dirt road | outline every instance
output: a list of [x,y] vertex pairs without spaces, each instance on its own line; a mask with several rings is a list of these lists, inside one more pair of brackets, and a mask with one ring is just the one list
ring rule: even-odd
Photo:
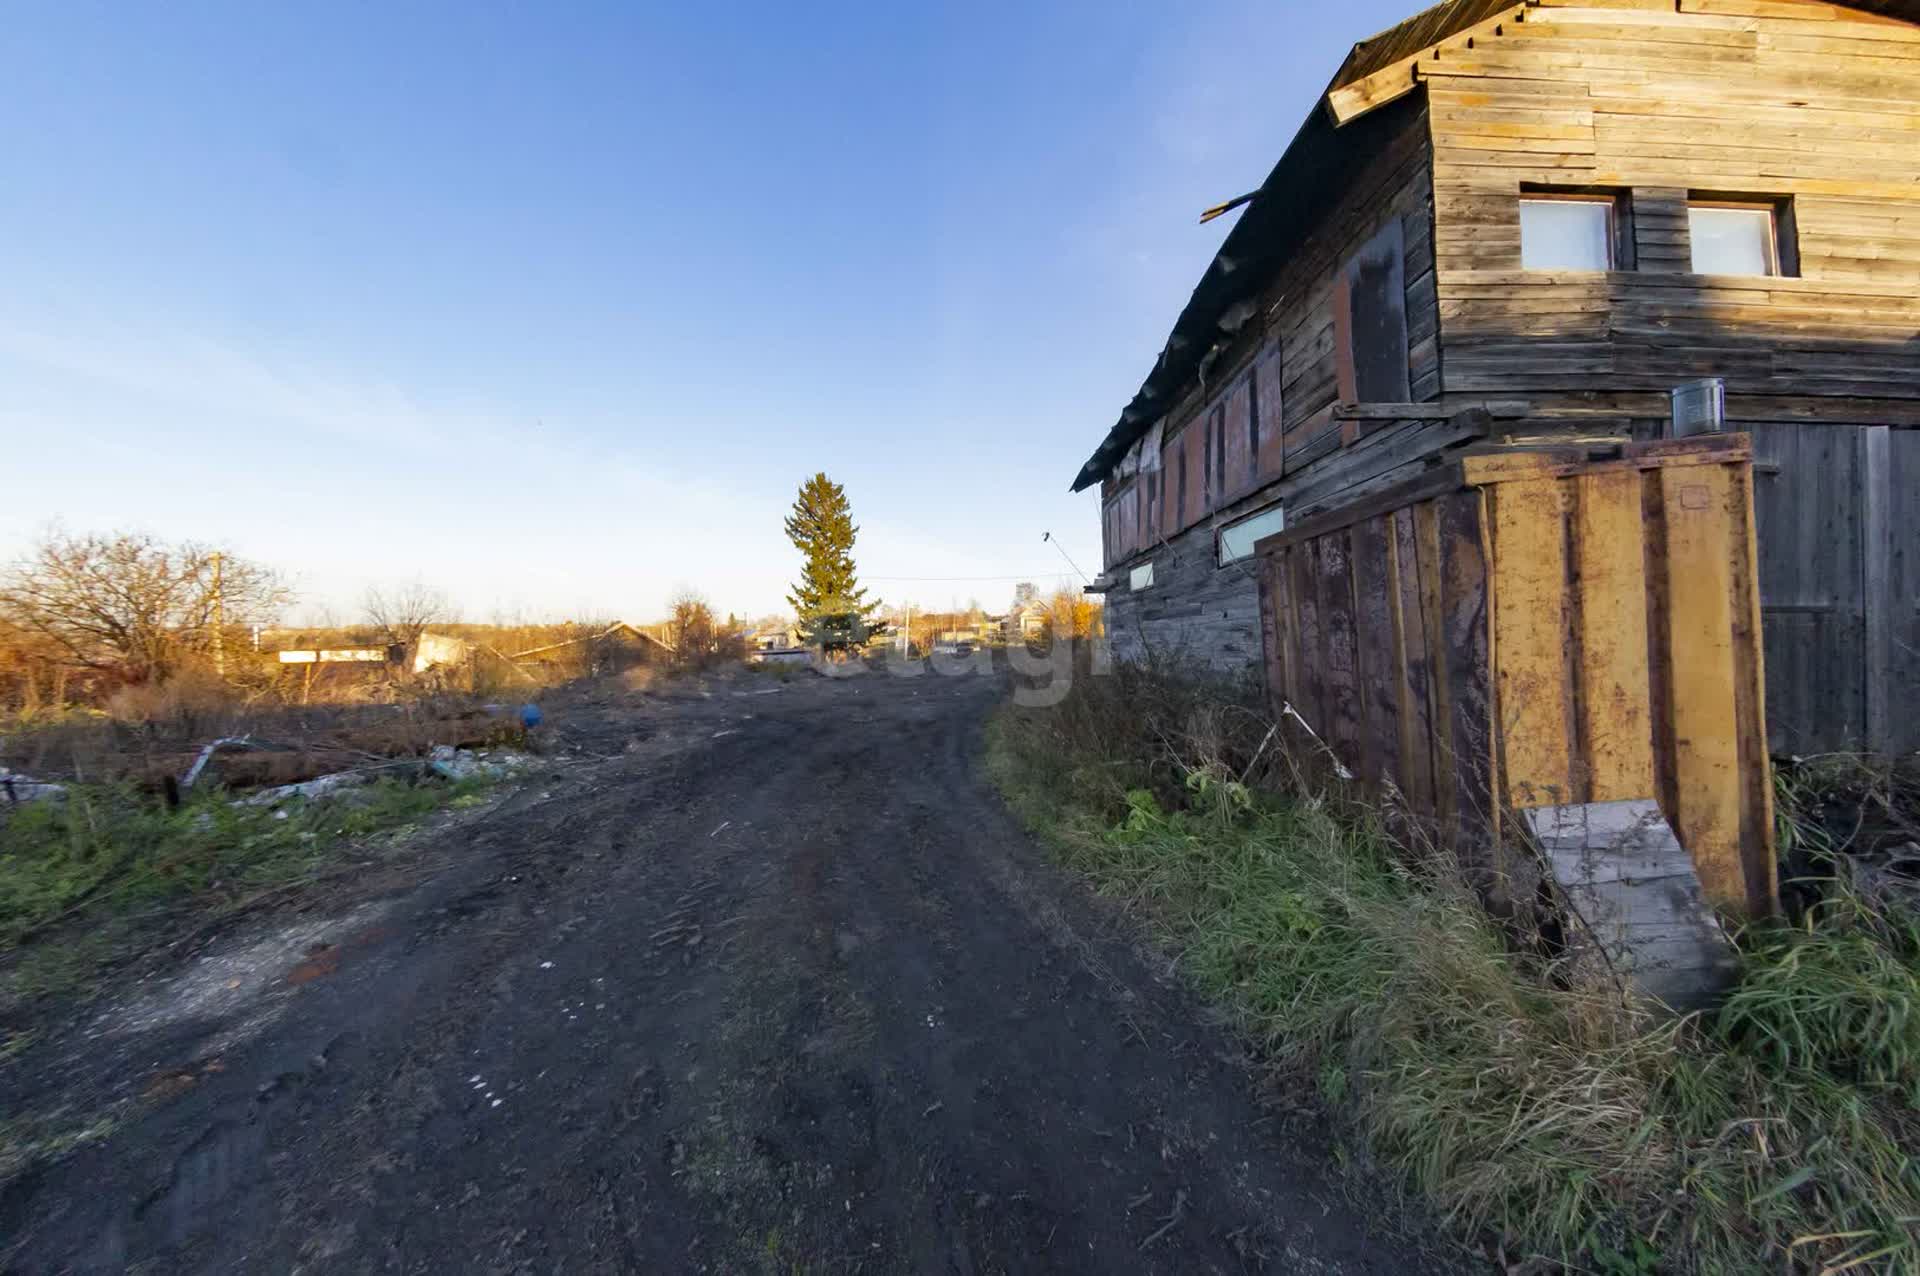
[[124,1100],[116,1133],[18,1185],[0,1203],[0,1249],[13,1269],[185,1271],[1298,1271],[1418,1273],[1428,1262],[1371,1226],[1330,1176],[1327,1148],[1260,1105],[1232,1045],[1112,914],[1045,861],[980,776],[980,727],[1006,686],[995,677],[868,678],[728,688],[685,702],[634,705],[613,697],[556,711],[557,729],[589,754],[429,836],[422,882],[259,924],[23,1060],[0,1096],[13,1103]]

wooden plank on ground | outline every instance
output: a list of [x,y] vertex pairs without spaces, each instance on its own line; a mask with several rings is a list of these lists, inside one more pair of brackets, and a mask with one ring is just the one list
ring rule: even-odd
[[1632,992],[1684,1013],[1705,1007],[1728,985],[1737,969],[1733,947],[1703,898],[1701,885],[1686,850],[1652,799],[1641,799],[1536,808],[1523,813],[1530,831],[1541,849],[1570,912],[1569,941],[1576,961],[1590,955],[1601,974],[1620,978]]

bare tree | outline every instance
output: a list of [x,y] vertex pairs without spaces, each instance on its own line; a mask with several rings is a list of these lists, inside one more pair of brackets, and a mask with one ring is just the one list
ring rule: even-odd
[[362,614],[366,623],[375,629],[381,643],[402,645],[411,650],[422,634],[432,625],[445,623],[451,618],[451,607],[444,594],[417,581],[387,592],[371,586],[365,593],[362,604]]
[[289,589],[272,569],[194,542],[170,546],[145,533],[71,535],[56,530],[0,577],[0,617],[57,645],[75,663],[95,669],[116,669],[132,677],[164,677],[185,653],[212,647],[216,614],[229,629],[269,621],[292,599]]
[[681,665],[694,668],[705,667],[712,655],[716,626],[711,608],[703,595],[689,586],[682,586],[672,598],[670,627],[676,659]]

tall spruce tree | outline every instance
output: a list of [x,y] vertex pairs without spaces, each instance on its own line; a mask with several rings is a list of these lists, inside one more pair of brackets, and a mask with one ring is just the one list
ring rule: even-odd
[[788,597],[808,643],[827,649],[842,649],[865,641],[868,613],[877,605],[866,602],[866,591],[858,586],[852,553],[859,528],[853,522],[844,488],[819,472],[801,485],[790,516],[785,520],[785,531],[803,557],[802,574]]

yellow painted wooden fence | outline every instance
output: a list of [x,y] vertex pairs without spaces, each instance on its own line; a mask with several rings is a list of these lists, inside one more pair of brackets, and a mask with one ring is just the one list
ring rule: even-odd
[[1771,912],[1777,903],[1753,529],[1750,446],[1744,434],[1666,442],[1487,454],[1455,460],[1412,483],[1308,521],[1260,543],[1266,675],[1277,707],[1293,706],[1351,770],[1462,851],[1499,847],[1507,809],[1638,798],[1655,798],[1690,853],[1708,899],[1735,915]]

